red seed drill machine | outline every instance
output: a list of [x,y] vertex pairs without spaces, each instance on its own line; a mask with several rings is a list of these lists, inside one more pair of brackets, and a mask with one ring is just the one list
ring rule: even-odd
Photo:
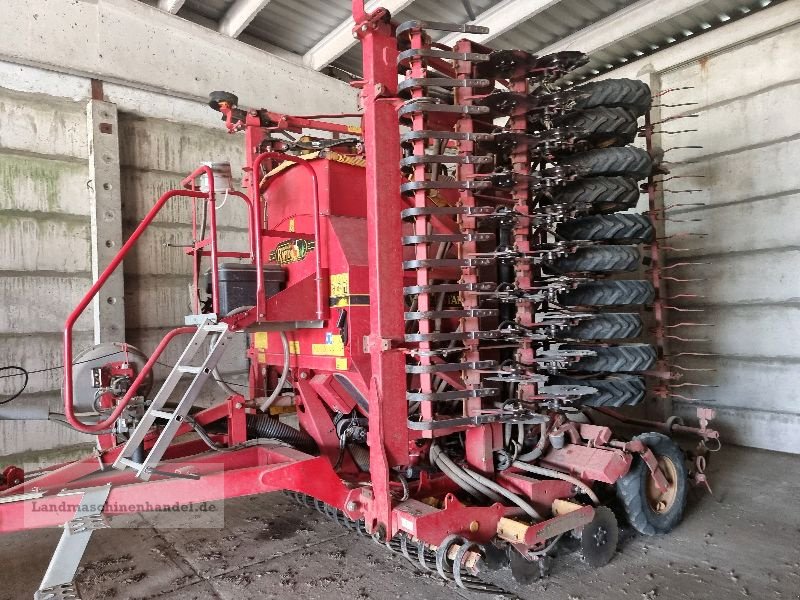
[[[616,503],[633,528],[646,535],[667,533],[681,521],[690,482],[703,482],[704,453],[719,434],[707,427],[712,411],[700,411],[700,427],[637,420],[614,410],[642,403],[646,379],[664,374],[659,335],[664,304],[654,223],[647,216],[630,212],[645,191],[654,199],[654,174],[664,173],[647,150],[630,145],[639,133],[651,150],[650,89],[640,81],[607,79],[570,87],[561,84],[565,75],[588,60],[576,51],[538,57],[524,51],[494,50],[465,39],[450,47],[431,42],[430,31],[486,33],[483,27],[414,21],[396,24],[384,8],[365,13],[362,0],[353,0],[354,32],[363,45],[364,79],[358,82],[362,114],[293,116],[240,108],[233,93],[214,92],[209,105],[221,112],[230,134],[243,134],[247,159],[241,193],[225,163],[203,165],[160,199],[67,320],[64,332],[64,416],[74,429],[98,435],[96,456],[27,476],[19,468],[6,469],[0,500],[0,532],[60,526],[65,529],[37,598],[77,597],[73,579],[90,535],[111,517],[145,501],[188,504],[284,490],[302,504],[401,553],[415,565],[471,590],[500,591],[477,576],[482,569],[510,566],[520,582],[540,572],[551,550],[566,533],[578,538],[584,561],[599,568],[610,560],[617,546],[618,520],[606,504]],[[194,314],[164,338],[149,358],[125,344],[101,345],[75,358],[71,338],[73,325],[164,205],[176,201],[193,203]],[[210,408],[199,408],[202,387],[217,376],[217,363],[236,338],[248,338],[249,390]],[[223,193],[246,205],[249,225],[248,251],[227,252],[217,244],[217,202]],[[190,341],[157,393],[150,395],[153,365],[178,335]],[[631,438],[619,437],[598,416],[649,431]],[[698,435],[699,449],[686,455],[666,433]],[[656,344],[641,343],[644,308],[656,322]]]

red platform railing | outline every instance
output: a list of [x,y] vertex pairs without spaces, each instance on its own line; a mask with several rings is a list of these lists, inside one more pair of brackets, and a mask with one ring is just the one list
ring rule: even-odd
[[[182,180],[181,185],[192,189],[170,190],[161,196],[119,251],[103,271],[66,320],[63,333],[64,377],[63,394],[65,418],[72,427],[83,433],[97,433],[110,429],[134,396],[141,382],[148,376],[158,359],[172,340],[179,335],[194,332],[195,327],[179,327],[166,334],[157,347],[123,398],[116,406],[108,417],[96,423],[87,423],[79,419],[75,413],[73,379],[73,343],[72,338],[74,325],[135,244],[168,202],[177,197],[200,199],[209,202],[210,252],[212,264],[212,296],[215,313],[219,308],[219,276],[217,265],[219,254],[217,234],[214,174],[210,166],[201,166]],[[250,208],[248,214],[250,245],[254,250],[259,244],[255,243],[258,221],[254,218],[253,203],[247,196],[238,192],[232,192],[237,196],[245,200]],[[206,175],[208,182],[207,192],[197,190],[195,180],[202,175]]]
[[[318,320],[322,320],[324,316],[324,292],[322,286],[322,277],[320,227],[320,210],[318,177],[312,165],[306,160],[299,157],[278,152],[265,152],[256,156],[253,161],[251,177],[252,200],[251,207],[254,216],[254,220],[260,234],[262,224],[260,214],[262,194],[266,191],[273,179],[267,179],[266,183],[262,188],[260,174],[262,163],[266,160],[281,160],[295,163],[301,166],[308,172],[312,182],[313,222],[313,232],[316,249],[314,253],[315,273],[315,285],[316,315]],[[254,262],[257,266],[256,274],[257,290],[257,313],[259,318],[265,318],[266,304],[265,285],[262,265],[261,246],[260,239],[256,239],[254,250]]]

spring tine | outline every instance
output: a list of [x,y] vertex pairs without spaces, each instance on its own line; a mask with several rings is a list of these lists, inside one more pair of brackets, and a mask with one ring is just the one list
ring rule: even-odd
[[441,50],[437,49],[419,48],[421,49],[409,49],[399,53],[397,63],[402,64],[406,63],[412,58],[418,57],[429,58],[435,58],[445,60],[451,60],[475,62],[489,61],[490,55],[483,53],[467,53]]
[[703,146],[697,145],[689,145],[687,146],[682,146],[670,147],[666,149],[663,150],[664,155],[665,154],[672,151],[676,150],[689,149],[703,149]]
[[663,90],[659,93],[653,95],[653,98],[658,98],[671,93],[678,91],[688,90],[695,89],[694,86],[684,86],[682,87],[678,87],[670,88]]
[[462,132],[431,130],[416,130],[407,132],[401,135],[401,143],[410,142],[417,140],[425,140],[429,139],[486,142],[492,142],[495,134],[487,133]]
[[672,310],[679,312],[705,312],[705,309],[699,308],[689,308],[679,307],[668,305],[662,305],[663,309]]
[[[659,267],[661,271],[665,271],[688,266],[696,266],[709,265],[714,263],[708,262],[678,262],[668,265]],[[653,272],[653,269],[649,269],[648,272]]]
[[400,162],[401,167],[412,166],[418,164],[490,164],[494,162],[494,156],[469,155],[441,154],[439,155],[430,155],[418,156],[414,155],[403,158]]
[[651,126],[659,125],[673,121],[686,118],[697,118],[701,115],[697,114],[689,114],[685,115],[678,115],[667,118],[661,121],[651,123]]
[[675,324],[668,325],[662,326],[666,329],[670,329],[684,327],[712,327],[716,325],[709,323],[687,322],[682,322]]
[[470,398],[478,398],[496,396],[501,391],[497,388],[474,388],[470,389],[441,392],[423,393],[407,392],[406,397],[409,402],[420,402],[427,401],[434,402],[463,400]]
[[686,338],[678,336],[672,335],[665,335],[664,338],[687,343],[703,343],[712,341],[708,338]]
[[449,234],[434,234],[422,235],[404,236],[402,239],[402,245],[413,245],[427,243],[462,242],[475,241],[492,241],[496,235],[492,232],[485,233]]
[[446,363],[427,365],[406,365],[406,373],[413,374],[450,372],[469,370],[483,370],[496,368],[498,366],[496,361],[487,360],[489,361]]
[[662,277],[662,280],[671,281],[673,282],[684,283],[704,281],[706,280],[703,278],[687,278],[687,279],[672,277]]
[[398,85],[398,93],[412,88],[429,87],[444,87],[448,88],[467,87],[473,87],[482,88],[491,85],[491,80],[487,79],[461,79],[441,77],[423,77],[419,78],[407,78]]
[[721,386],[714,384],[702,384],[690,382],[683,382],[679,384],[668,384],[667,388],[673,389],[687,387],[694,387],[713,388],[717,388]]
[[399,36],[409,31],[429,29],[440,31],[444,31],[468,34],[486,34],[490,32],[487,27],[465,24],[464,25],[458,24],[441,22],[416,20],[410,20],[402,23],[396,29],[395,36]]
[[670,135],[674,134],[691,133],[700,131],[696,129],[686,129],[684,130],[675,130],[671,131],[663,130],[654,130],[651,132],[653,135],[657,134],[661,135],[662,134]]
[[468,190],[477,189],[487,189],[493,187],[492,181],[474,180],[468,180],[454,181],[440,180],[424,181],[411,181],[402,183],[400,192],[405,193],[419,190],[442,189]]
[[482,206],[484,207],[456,206],[427,206],[425,207],[415,207],[404,209],[401,213],[401,218],[407,218],[417,216],[452,215],[481,216],[494,215],[496,211],[495,207]]
[[463,310],[420,311],[408,312],[403,313],[406,321],[413,321],[426,319],[477,318],[496,316],[498,313],[498,309],[467,309]]
[[697,299],[705,299],[706,297],[702,295],[694,294],[678,294],[678,295],[666,297],[663,299],[669,300],[673,300],[686,298]]
[[403,268],[407,270],[423,268],[458,267],[464,268],[467,267],[488,266],[494,263],[494,260],[490,258],[465,258],[461,259],[431,259],[411,260],[403,262]]
[[398,113],[401,117],[408,114],[423,112],[435,112],[456,113],[468,115],[478,115],[487,114],[491,111],[488,107],[467,105],[455,105],[441,104],[428,100],[415,100],[406,103],[401,107]]

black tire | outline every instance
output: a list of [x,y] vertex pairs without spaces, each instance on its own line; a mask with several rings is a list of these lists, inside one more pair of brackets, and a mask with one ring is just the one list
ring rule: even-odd
[[648,490],[651,485],[651,472],[640,456],[636,456],[628,473],[617,481],[616,486],[617,495],[623,506],[630,524],[639,532],[645,535],[665,534],[671,531],[681,522],[686,504],[688,489],[688,475],[683,452],[668,436],[658,433],[653,432],[640,435],[635,438],[642,441],[653,453],[659,461],[668,461],[675,470],[664,475],[674,475],[674,481],[669,482],[674,486],[674,497],[667,507],[660,510],[654,509],[648,495]]
[[558,295],[559,303],[565,306],[611,306],[642,305],[651,304],[655,298],[655,291],[651,282],[642,280],[607,280],[584,283],[574,289],[563,292]]
[[644,399],[646,392],[646,384],[644,378],[635,375],[619,374],[600,379],[584,379],[560,376],[551,376],[548,381],[548,385],[565,385],[588,386],[598,389],[595,393],[583,397],[575,404],[580,406],[597,407],[610,407],[615,408],[638,405]]
[[625,213],[623,214],[598,215],[583,217],[559,224],[556,229],[556,233],[565,240],[573,241],[578,240],[623,242],[634,243],[651,243],[655,236],[655,230],[652,222],[646,215]]
[[574,167],[584,176],[625,176],[634,178],[638,181],[647,178],[652,170],[652,159],[646,151],[636,147],[629,146],[618,148],[605,148],[592,150],[574,155],[561,161]]
[[578,361],[567,365],[568,371],[621,373],[633,373],[647,371],[655,365],[657,360],[657,353],[655,348],[648,344],[628,344],[609,346],[596,346],[580,344],[564,344],[560,348],[570,350],[591,350],[597,355],[582,358]]
[[624,108],[615,108],[600,107],[572,112],[557,122],[559,126],[575,127],[582,131],[582,137],[596,147],[603,148],[614,146],[624,146],[631,143],[635,140],[638,130],[637,118]]
[[635,246],[607,245],[609,246],[594,246],[579,248],[574,252],[568,255],[555,258],[544,265],[548,272],[562,273],[589,272],[618,272],[635,271],[639,267],[641,258],[639,248]]
[[635,313],[600,313],[589,318],[582,320],[576,325],[558,330],[555,335],[555,339],[594,340],[630,339],[638,337],[642,334],[643,325],[640,315]]
[[553,203],[582,207],[587,207],[589,213],[605,213],[632,208],[636,206],[641,195],[641,191],[636,180],[624,177],[593,177],[579,180],[569,184],[553,198]]
[[578,100],[577,107],[585,109],[599,107],[620,107],[631,111],[636,117],[640,117],[649,111],[652,105],[652,94],[648,85],[641,81],[629,79],[607,79],[588,83],[575,88],[587,95]]

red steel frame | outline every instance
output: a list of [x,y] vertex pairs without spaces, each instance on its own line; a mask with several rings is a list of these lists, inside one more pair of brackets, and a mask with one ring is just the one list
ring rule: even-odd
[[[363,111],[361,128],[268,112],[278,127],[363,135],[365,158],[365,209],[369,303],[364,352],[369,355],[369,378],[361,383],[368,397],[369,486],[362,475],[344,479],[334,468],[329,446],[316,457],[280,445],[264,444],[214,454],[199,440],[173,444],[164,459],[170,464],[187,465],[197,479],[156,475],[148,482],[138,482],[131,473],[108,471],[121,447],[101,446],[97,456],[57,467],[32,480],[0,493],[0,533],[61,525],[73,517],[79,495],[59,496],[60,492],[111,484],[108,506],[135,506],[154,498],[164,505],[193,503],[282,490],[302,492],[340,509],[352,520],[364,519],[368,530],[389,538],[401,530],[435,546],[449,534],[458,533],[480,542],[495,536],[500,519],[514,511],[500,504],[485,507],[465,506],[449,493],[457,490],[445,477],[422,475],[409,500],[399,501],[392,496],[392,468],[410,465],[416,458],[413,451],[421,435],[408,429],[404,303],[398,284],[404,280],[401,210],[406,206],[399,193],[401,183],[396,61],[398,53],[393,27],[384,8],[366,14],[362,0],[353,0],[354,32],[363,45],[364,81],[358,83]],[[211,167],[200,167],[181,182],[184,189],[164,193],[68,318],[64,330],[64,399],[66,420],[78,431],[98,434],[112,427],[168,345],[177,336],[195,331],[193,327],[179,327],[166,334],[129,390],[107,418],[97,423],[85,423],[74,412],[72,376],[72,326],[166,203],[178,196],[209,203],[210,237],[195,244],[190,253],[211,257],[212,307],[220,311],[218,259],[225,256],[248,256],[256,267],[257,304],[247,312],[223,318],[235,332],[265,323],[274,307],[265,296],[264,243],[277,233],[264,226],[265,195],[277,177],[262,179],[262,167],[269,169],[286,160],[298,164],[310,182],[314,242],[313,315],[319,322],[328,319],[330,310],[325,297],[330,266],[323,254],[323,242],[331,243],[328,225],[324,225],[318,167],[300,157],[260,149],[265,133],[256,112],[250,112],[244,122],[233,122],[230,107],[222,106],[230,130],[246,131],[248,195],[233,192],[248,205],[249,255],[221,252],[217,244],[214,177]],[[613,445],[608,429],[567,425],[558,420],[553,424],[566,431],[579,454],[553,450],[545,463],[587,479],[613,482],[627,471],[634,451],[642,454],[662,487],[665,481],[647,448]],[[339,403],[350,411],[354,405],[338,393],[321,359],[296,365],[302,426],[320,441],[330,440],[332,423],[327,405]],[[232,396],[225,402],[195,415],[198,425],[224,421],[227,431],[213,435],[215,442],[233,447],[247,440],[245,418],[256,410],[243,396]],[[576,491],[564,482],[534,479],[508,470],[498,479],[546,510],[553,496],[571,498]],[[523,545],[536,548],[559,533],[589,523],[594,509],[584,506],[576,515],[549,518],[530,528]],[[473,467],[492,475],[492,425],[467,430],[467,459]],[[445,495],[439,509],[419,501],[431,494]],[[526,192],[520,187],[514,194],[518,211],[526,211]],[[530,282],[529,268],[517,272],[522,283]],[[520,360],[531,362],[532,348],[524,347]],[[479,399],[468,406],[471,415],[483,409]],[[521,223],[515,234],[522,244],[527,223]],[[199,191],[196,182],[205,175],[208,191]],[[525,324],[530,323],[529,309],[520,311]],[[153,432],[145,441],[145,450],[156,441]],[[466,117],[458,126],[467,131],[472,125]],[[469,193],[463,193],[463,203],[475,202]],[[458,51],[470,52],[470,43],[463,43]],[[450,380],[460,386],[479,382]],[[523,82],[513,81],[512,89],[521,89]],[[188,433],[191,427],[184,423],[179,433]],[[524,169],[524,156],[514,168]],[[417,201],[425,204],[425,191]],[[469,76],[456,69],[455,76]],[[419,35],[411,43],[420,45]]]

